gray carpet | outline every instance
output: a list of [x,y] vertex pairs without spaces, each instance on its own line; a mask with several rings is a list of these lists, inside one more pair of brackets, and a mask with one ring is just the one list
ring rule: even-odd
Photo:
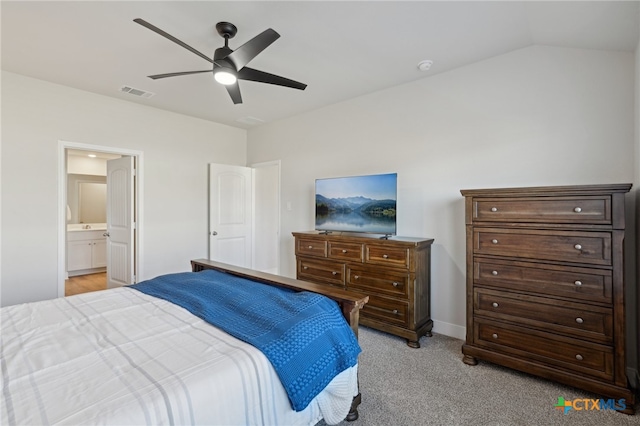
[[[625,425],[640,425],[640,414],[632,416],[612,411],[571,411],[566,415],[554,407],[560,395],[567,400],[586,398],[597,399],[596,395],[481,361],[475,366],[468,366],[462,362],[461,346],[463,341],[437,334],[430,338],[422,337],[420,349],[409,348],[403,339],[365,327],[360,327],[359,338],[363,351],[360,357],[359,381],[363,400],[359,410],[360,418],[354,422],[342,422],[339,426],[444,425],[489,425],[493,426],[534,425],[574,425],[578,426]],[[324,421],[316,426],[325,426]]]

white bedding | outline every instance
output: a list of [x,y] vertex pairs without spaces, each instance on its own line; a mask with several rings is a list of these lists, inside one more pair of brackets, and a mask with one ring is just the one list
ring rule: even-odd
[[56,424],[162,425],[166,424],[229,425],[314,425],[323,417],[328,424],[338,423],[345,418],[357,389],[357,366],[343,372],[302,412],[292,411],[287,395],[270,363],[260,351],[194,316],[180,307],[129,288],[121,288],[40,302],[1,308],[1,425]]

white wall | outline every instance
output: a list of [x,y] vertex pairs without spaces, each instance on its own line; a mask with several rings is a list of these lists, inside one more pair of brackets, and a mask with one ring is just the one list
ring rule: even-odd
[[163,273],[190,270],[189,259],[207,257],[207,162],[246,165],[246,131],[61,86],[2,71],[2,156],[2,193],[1,212],[2,263],[0,292],[1,304],[6,305],[57,297],[58,144],[60,140],[142,151],[144,160],[143,271],[146,279]]
[[[534,46],[444,73],[253,129],[248,132],[248,163],[281,159],[282,163],[281,271],[283,275],[296,276],[292,232],[313,229],[313,187],[315,178],[397,171],[399,179],[398,210],[398,235],[435,238],[432,256],[432,311],[435,332],[464,337],[465,311],[465,253],[464,202],[459,189],[476,188],[633,182],[634,176],[634,55],[629,53]],[[291,212],[283,207],[291,202]]]

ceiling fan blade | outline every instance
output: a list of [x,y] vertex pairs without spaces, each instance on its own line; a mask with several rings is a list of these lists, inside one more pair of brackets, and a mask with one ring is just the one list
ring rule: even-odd
[[147,76],[150,78],[155,80],[156,79],[178,76],[195,74],[200,73],[207,73],[207,72],[211,73],[213,71],[211,70],[204,70],[200,71],[196,71],[178,72],[153,75]]
[[214,63],[213,59],[208,57],[190,46],[162,30],[147,22],[140,18],[137,18],[133,21],[149,29],[170,40],[184,48],[201,57],[209,62]]
[[237,78],[239,79],[253,81],[271,84],[303,90],[307,87],[307,85],[296,81],[247,67],[246,67],[237,72]]
[[236,81],[236,83],[229,85],[225,86],[229,94],[232,99],[234,104],[242,104],[242,99],[238,83]]
[[261,52],[278,39],[280,36],[274,29],[269,28],[247,42],[229,54],[226,58],[232,61],[238,71],[241,69]]

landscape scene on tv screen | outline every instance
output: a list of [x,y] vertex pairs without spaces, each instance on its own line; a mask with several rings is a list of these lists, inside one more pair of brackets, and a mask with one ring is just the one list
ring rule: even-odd
[[321,179],[316,179],[316,207],[315,226],[316,230],[327,231],[362,232],[395,235],[396,227],[397,173],[387,174]]

